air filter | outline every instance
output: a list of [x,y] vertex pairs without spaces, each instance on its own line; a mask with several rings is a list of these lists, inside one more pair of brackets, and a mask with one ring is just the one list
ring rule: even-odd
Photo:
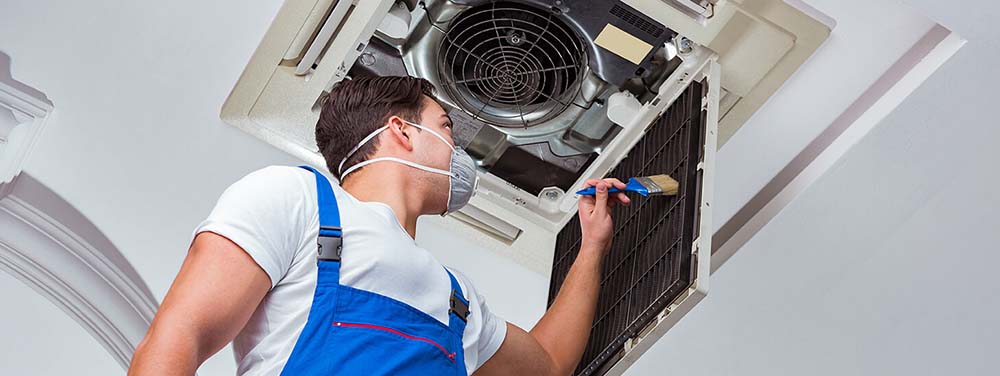
[[[600,374],[620,357],[626,342],[640,333],[661,312],[692,286],[696,276],[696,263],[692,255],[692,243],[698,234],[701,173],[697,166],[703,153],[705,115],[702,110],[703,84],[694,82],[654,124],[621,162],[608,175],[623,178],[661,174],[668,174],[681,184],[677,196],[644,198],[634,197],[631,206],[617,206],[612,213],[615,223],[615,232],[612,248],[605,261],[597,310],[589,342],[576,373],[580,375]],[[549,296],[549,306],[555,298],[577,254],[580,245],[581,231],[578,217],[574,217],[557,236]]]

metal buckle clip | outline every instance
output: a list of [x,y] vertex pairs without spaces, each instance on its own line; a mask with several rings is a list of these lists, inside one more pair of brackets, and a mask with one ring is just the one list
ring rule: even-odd
[[340,237],[318,236],[318,261],[341,261],[342,242],[342,238]]
[[449,313],[454,313],[461,319],[467,323],[467,316],[471,313],[468,305],[456,290],[453,289],[450,300],[450,304]]

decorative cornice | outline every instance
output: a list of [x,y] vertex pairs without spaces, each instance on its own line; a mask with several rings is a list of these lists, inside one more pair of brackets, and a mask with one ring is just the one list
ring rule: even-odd
[[44,97],[37,94],[31,94],[0,80],[0,111],[10,111],[13,115],[15,123],[10,131],[0,135],[3,140],[3,146],[0,150],[0,184],[10,183],[22,170],[24,162],[34,147],[45,124],[47,118],[53,107]]
[[8,272],[50,300],[87,330],[124,368],[128,367],[135,348],[145,335],[158,303],[144,282],[128,261],[106,237],[86,218],[63,199],[28,174],[22,172],[24,162],[34,147],[52,107],[44,94],[12,79],[5,70],[6,55],[0,54],[0,111],[5,112],[0,129],[0,223],[0,270]]
[[26,174],[22,174],[12,183],[13,187],[8,196],[0,199],[0,268],[21,280],[54,303],[87,330],[126,369],[134,350],[145,334],[154,314],[157,303],[149,289],[120,252],[88,221],[67,203]]

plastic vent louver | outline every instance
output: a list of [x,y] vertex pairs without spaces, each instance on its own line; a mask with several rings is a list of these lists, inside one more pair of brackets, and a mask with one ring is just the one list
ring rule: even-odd
[[654,38],[659,38],[662,33],[665,30],[661,27],[640,17],[631,11],[617,4],[615,4],[610,11],[611,14],[647,33]]

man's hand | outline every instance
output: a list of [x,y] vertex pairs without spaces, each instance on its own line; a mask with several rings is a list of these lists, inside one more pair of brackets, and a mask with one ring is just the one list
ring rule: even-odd
[[610,248],[614,228],[610,212],[613,207],[618,203],[629,205],[631,200],[622,192],[610,194],[606,191],[613,186],[623,190],[626,185],[618,179],[611,178],[603,179],[588,179],[583,188],[596,187],[596,196],[581,196],[578,202],[579,214],[582,232],[581,248],[580,252],[597,252],[603,256]]
[[509,323],[507,336],[497,353],[477,371],[476,375],[569,375],[575,370],[586,346],[594,318],[600,285],[600,277],[604,257],[610,248],[614,228],[609,210],[619,203],[629,205],[631,200],[622,193],[608,194],[610,187],[625,188],[625,184],[615,178],[587,180],[583,188],[596,187],[597,192],[594,197],[584,196],[579,199],[579,213],[583,237],[578,255],[552,305],[531,331],[527,332]]

